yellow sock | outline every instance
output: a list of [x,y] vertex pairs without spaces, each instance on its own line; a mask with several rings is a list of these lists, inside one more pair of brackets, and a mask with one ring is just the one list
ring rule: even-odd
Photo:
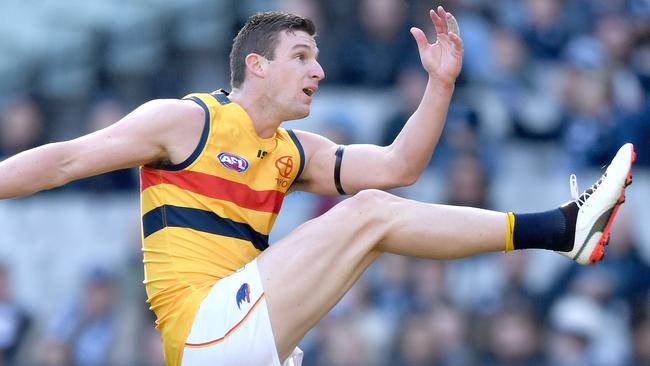
[[505,251],[506,253],[510,251],[514,250],[514,244],[513,240],[515,221],[515,217],[513,213],[508,211],[506,215],[507,219],[506,232]]

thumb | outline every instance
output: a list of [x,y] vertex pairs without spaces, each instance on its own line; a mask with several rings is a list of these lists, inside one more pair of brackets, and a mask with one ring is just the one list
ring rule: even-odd
[[414,38],[417,44],[418,49],[421,51],[426,48],[428,44],[428,40],[427,40],[426,36],[422,30],[416,27],[411,27],[410,31]]

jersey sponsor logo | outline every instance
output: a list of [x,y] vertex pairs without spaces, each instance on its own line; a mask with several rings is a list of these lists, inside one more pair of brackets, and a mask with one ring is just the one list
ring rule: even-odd
[[279,173],[280,177],[275,178],[277,185],[283,188],[287,188],[289,185],[289,180],[294,166],[294,162],[292,156],[282,156],[275,161],[275,166]]
[[237,292],[236,296],[236,300],[238,308],[241,310],[241,305],[244,301],[245,302],[250,304],[250,287],[248,283],[243,283]]
[[277,168],[280,175],[285,178],[290,178],[290,175],[292,171],[294,165],[293,158],[290,156],[282,156],[275,161],[275,167]]
[[225,152],[221,152],[223,153],[218,154],[217,158],[222,165],[227,168],[235,171],[240,173],[245,171],[248,169],[249,165],[248,161],[244,158],[237,155]]

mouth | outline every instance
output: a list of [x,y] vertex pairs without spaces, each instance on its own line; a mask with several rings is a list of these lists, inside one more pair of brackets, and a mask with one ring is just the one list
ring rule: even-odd
[[313,88],[307,87],[302,89],[303,93],[310,97],[315,93],[315,89]]

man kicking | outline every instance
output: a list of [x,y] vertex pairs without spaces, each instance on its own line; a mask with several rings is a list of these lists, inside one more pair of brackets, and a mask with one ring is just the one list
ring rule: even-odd
[[[283,122],[309,116],[311,102],[325,74],[317,60],[318,54],[314,26],[309,18],[274,12],[253,15],[234,39],[231,55],[231,92],[193,93],[180,100],[156,100],[145,103],[112,126],[73,140],[40,146],[0,162],[0,198],[16,197],[59,186],[74,180],[118,169],[140,166],[145,283],[151,307],[156,314],[168,365],[273,365],[301,363],[295,348],[304,335],[335,305],[368,266],[384,252],[434,259],[460,258],[489,252],[535,248],[553,250],[582,264],[591,264],[601,259],[617,209],[624,199],[624,189],[630,182],[634,151],[631,144],[623,145],[600,180],[579,195],[576,189],[571,201],[547,212],[522,214],[423,203],[400,198],[379,190],[413,184],[427,165],[440,136],[463,57],[463,46],[454,17],[441,7],[429,12],[437,33],[435,43],[429,43],[422,29],[410,28],[429,79],[421,103],[390,146],[360,145],[339,146],[320,135],[279,127]],[[268,235],[289,190],[353,195],[320,217],[306,222],[269,248]]]

